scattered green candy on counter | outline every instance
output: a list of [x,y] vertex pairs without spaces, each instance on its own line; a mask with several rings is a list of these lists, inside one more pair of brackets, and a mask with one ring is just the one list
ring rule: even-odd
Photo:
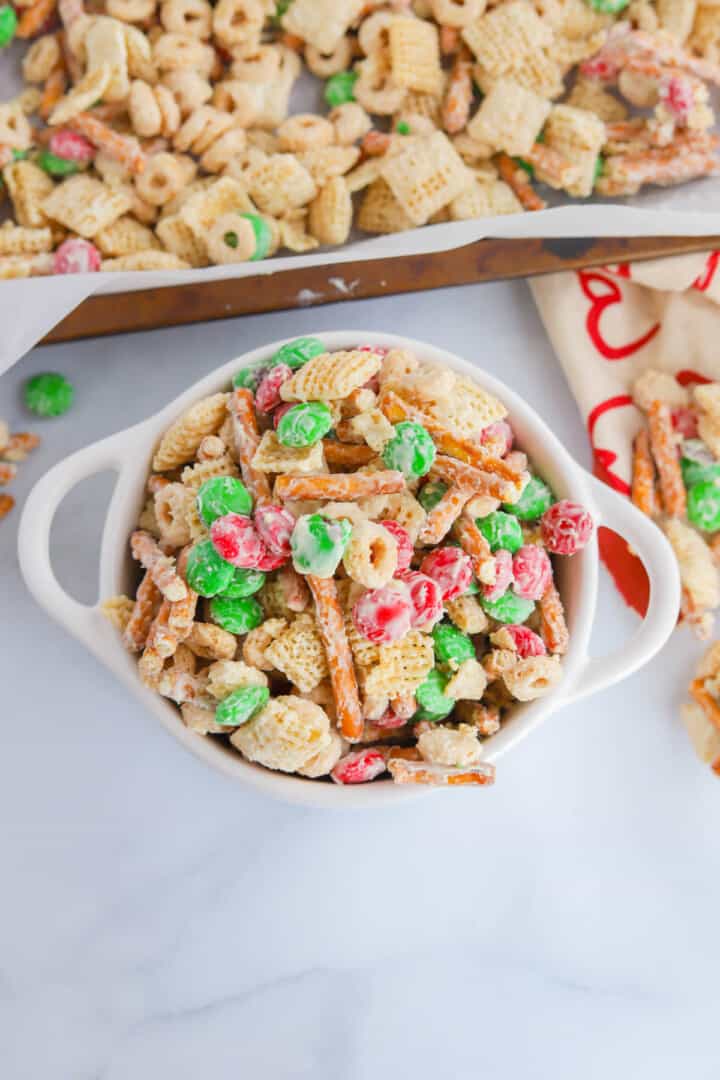
[[74,386],[60,373],[48,372],[31,377],[25,384],[23,394],[26,407],[32,412],[41,417],[54,417],[62,415],[69,410],[72,405],[74,397]]
[[455,699],[445,695],[444,690],[450,678],[437,668],[433,668],[428,674],[425,680],[416,690],[416,700],[419,708],[414,715],[413,720],[424,720],[432,722],[441,720],[451,713],[455,705]]
[[537,476],[531,476],[518,501],[512,504],[506,504],[504,509],[521,521],[527,521],[539,519],[552,504],[555,500],[552,492],[548,485]]
[[395,435],[386,445],[382,454],[383,461],[387,468],[400,471],[409,479],[420,477],[428,473],[436,457],[436,450],[432,439],[422,424],[412,421],[404,421],[394,425]]
[[270,696],[268,688],[263,686],[249,686],[239,688],[231,693],[218,704],[215,714],[216,723],[223,726],[232,727],[240,726],[248,721],[256,713],[266,705]]
[[242,369],[233,376],[232,383],[233,387],[250,389],[254,393],[259,383],[267,371],[269,366],[268,361],[258,361]]
[[517,517],[512,513],[501,511],[495,511],[485,517],[476,519],[476,525],[489,544],[492,552],[502,549],[506,549],[512,553],[516,552],[523,544],[523,536],[521,527]]
[[421,487],[417,495],[417,499],[420,503],[424,510],[428,513],[438,504],[448,489],[448,485],[439,480],[430,480]]
[[344,519],[335,521],[324,518],[321,514],[302,515],[297,521],[291,537],[291,549],[294,568],[298,573],[311,575],[322,578],[329,578],[333,576],[348,544],[352,530],[351,523]]
[[631,0],[586,0],[590,7],[597,12],[605,14],[615,14],[620,12],[626,8],[629,4]]
[[323,438],[332,428],[332,415],[327,405],[322,402],[305,402],[293,406],[283,415],[278,424],[276,433],[278,441],[285,446],[296,448],[305,447],[313,445]]
[[0,48],[8,46],[12,41],[15,36],[18,20],[15,10],[10,4],[0,5]]
[[432,634],[437,662],[441,664],[449,664],[456,669],[465,660],[475,658],[476,654],[473,643],[469,636],[450,623],[442,621],[434,627]]
[[359,76],[359,72],[351,71],[341,71],[330,77],[325,84],[324,97],[327,104],[334,107],[354,101],[354,86]]
[[498,622],[506,624],[523,624],[535,608],[534,602],[518,596],[510,589],[494,601],[481,596],[479,601],[484,611]]
[[222,590],[222,596],[227,598],[238,599],[252,596],[260,590],[265,582],[266,576],[264,572],[255,569],[235,568],[234,574],[227,587]]
[[308,361],[326,351],[324,344],[316,338],[310,337],[301,337],[285,344],[275,353],[270,362],[271,367],[282,363],[295,370],[301,367]]
[[251,513],[253,505],[252,497],[243,483],[234,477],[221,476],[209,478],[199,489],[196,498],[197,507],[200,515],[205,524],[209,526],[218,518],[230,513],[235,513],[246,516]]
[[62,158],[44,149],[38,156],[36,160],[39,167],[51,176],[58,177],[63,177],[73,175],[79,171],[79,166],[77,162],[69,159]]
[[212,597],[224,592],[232,581],[235,568],[220,557],[210,540],[205,540],[197,543],[191,548],[188,556],[186,570],[186,578],[190,588],[203,597]]
[[264,620],[263,610],[258,601],[252,597],[240,598],[218,595],[213,598],[210,603],[210,614],[214,622],[222,628],[236,635],[243,635],[260,625]]
[[697,483],[690,487],[687,494],[687,514],[689,522],[703,531],[714,532],[720,529],[720,480],[708,480]]

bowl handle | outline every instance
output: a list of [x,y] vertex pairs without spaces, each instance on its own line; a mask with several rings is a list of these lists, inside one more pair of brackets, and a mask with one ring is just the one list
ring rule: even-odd
[[20,568],[27,586],[37,602],[55,619],[94,652],[98,651],[97,608],[77,601],[64,590],[55,576],[50,559],[50,531],[57,509],[65,497],[79,482],[101,471],[112,469],[121,474],[128,459],[133,440],[129,430],[96,443],[71,455],[49,470],[35,485],[26,501],[19,526],[18,549]]
[[606,656],[586,660],[563,703],[575,702],[617,682],[642,667],[662,648],[676,625],[680,606],[680,581],[678,567],[672,548],[657,525],[638,510],[627,497],[620,495],[593,477],[587,477],[592,487],[594,499],[600,510],[600,524],[604,524],[629,542],[644,565],[650,581],[650,597],[648,609],[642,625],[632,638],[615,651]]

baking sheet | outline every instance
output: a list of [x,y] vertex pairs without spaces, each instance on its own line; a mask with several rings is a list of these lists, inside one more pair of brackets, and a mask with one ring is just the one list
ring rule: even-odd
[[[4,329],[0,343],[0,373],[12,365],[78,304],[90,296],[267,275],[287,270],[368,260],[399,258],[451,250],[485,238],[564,238],[598,236],[696,236],[720,234],[720,177],[700,180],[672,189],[656,189],[617,203],[568,201],[544,211],[428,226],[403,233],[356,241],[340,249],[335,248],[306,255],[294,255],[270,259],[263,263],[168,272],[133,272],[63,276],[0,282],[0,313]],[[0,101],[9,99],[21,89],[20,58],[24,49],[18,44],[0,57]],[[312,108],[317,98],[317,79],[302,79],[293,99],[293,110]],[[297,303],[304,302],[301,289]]]

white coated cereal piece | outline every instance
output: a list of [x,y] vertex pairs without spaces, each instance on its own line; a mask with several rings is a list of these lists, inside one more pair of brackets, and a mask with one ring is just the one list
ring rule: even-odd
[[158,206],[164,205],[176,197],[186,183],[186,172],[177,155],[165,152],[150,156],[145,169],[135,180],[135,188],[142,199],[151,205]]
[[368,520],[367,516],[357,502],[331,502],[326,504],[322,508],[322,515],[332,520],[349,520],[353,526],[359,526]]
[[349,36],[345,36],[340,41],[336,48],[331,52],[327,54],[322,53],[313,46],[308,44],[304,48],[304,58],[307,69],[320,78],[326,79],[349,68],[353,58],[353,42]]
[[720,424],[708,415],[702,413],[698,421],[698,433],[700,437],[707,445],[715,457],[720,459]]
[[448,204],[472,183],[473,177],[444,133],[436,132],[428,137],[414,140],[414,145],[385,162],[382,168],[382,176],[402,208],[415,225],[425,224],[435,212]]
[[476,658],[468,658],[462,662],[447,684],[445,691],[449,697],[459,700],[481,701],[487,687],[487,675],[481,663]]
[[222,700],[237,689],[248,687],[267,687],[268,681],[266,673],[239,660],[228,659],[215,661],[207,670],[208,683],[207,688],[209,693],[217,700]]
[[181,703],[180,709],[184,725],[191,730],[200,735],[217,734],[227,734],[228,728],[215,722],[215,709],[205,707],[192,702]]
[[158,250],[147,250],[119,257],[115,259],[103,260],[101,264],[101,269],[106,272],[183,270],[191,268],[189,264],[174,254]]
[[237,641],[234,635],[228,631],[212,623],[194,622],[185,640],[185,644],[194,654],[207,660],[220,661],[230,661],[234,658],[237,648]]
[[508,73],[527,56],[539,51],[553,41],[553,32],[549,25],[537,15],[531,5],[522,0],[512,0],[487,13],[461,31],[463,39],[473,52],[484,69],[494,77]]
[[131,201],[126,194],[86,175],[76,175],[67,179],[55,187],[42,203],[42,211],[49,218],[60,223],[70,230],[87,239],[91,239],[100,231],[107,228],[130,209]]
[[560,658],[556,656],[536,656],[517,660],[507,669],[503,671],[502,677],[508,690],[517,700],[525,702],[535,700],[548,692],[560,681],[562,674]]
[[370,159],[362,164],[349,175],[346,181],[351,192],[366,187],[365,194],[357,214],[355,224],[360,231],[376,234],[390,234],[414,228],[414,223],[401,205],[384,179],[371,175],[380,173],[382,166],[381,159]]
[[252,122],[255,127],[267,129],[272,132],[288,115],[291,90],[301,71],[301,61],[295,52],[282,46],[276,46],[275,50],[277,54],[279,63],[277,75],[270,80],[262,83],[248,82],[248,86],[252,91],[252,106],[254,110],[254,117]]
[[341,350],[331,353],[324,353],[314,357],[281,386],[280,395],[283,401],[332,401],[345,398],[353,391],[368,382],[379,370],[382,364],[382,356],[369,350]]
[[341,176],[328,181],[310,205],[308,220],[309,231],[321,244],[338,245],[345,243],[349,237],[352,225],[353,209],[352,200],[346,184]]
[[372,120],[365,110],[356,102],[347,102],[332,109],[328,118],[333,125],[336,140],[339,144],[347,146],[356,142],[372,129]]
[[206,40],[211,36],[213,9],[207,0],[163,0],[160,11],[160,17],[162,24],[167,31],[188,34]]
[[389,69],[383,57],[378,54],[373,54],[356,65],[358,77],[353,88],[354,98],[367,112],[382,116],[391,115],[397,112],[402,106],[407,93],[407,89],[394,83]]
[[449,204],[450,219],[456,221],[518,213],[523,211],[523,207],[510,187],[503,181],[496,179],[476,181]]
[[[595,180],[597,157],[606,141],[605,123],[590,111],[566,105],[557,105],[552,108],[544,129],[545,144],[576,166],[572,181],[565,184],[568,193],[577,197],[588,197],[592,192]],[[554,179],[538,166],[536,173],[538,179],[552,184]]]
[[680,710],[682,720],[694,749],[698,757],[703,763],[715,766],[720,766],[720,732],[710,720],[701,707],[696,702],[682,704]]
[[183,117],[188,115],[209,101],[213,95],[213,87],[207,78],[203,78],[200,74],[190,69],[185,69],[165,73],[161,82],[172,93]]
[[297,113],[282,122],[278,128],[277,133],[279,141],[279,148],[281,152],[298,153],[316,148],[328,146],[333,142],[334,136],[333,125],[329,120],[311,113]]
[[364,0],[294,0],[281,20],[284,30],[299,37],[325,55],[331,54],[338,46],[350,27],[360,15],[364,6]]
[[274,154],[263,161],[251,166],[246,173],[246,180],[250,196],[261,211],[275,217],[279,216],[290,210],[308,205],[317,193],[317,187],[311,175],[292,154]]
[[209,77],[215,65],[216,54],[213,48],[192,35],[165,32],[154,39],[152,54],[154,63],[161,72],[185,69],[192,69],[205,78]]
[[61,53],[59,44],[55,34],[44,34],[33,42],[24,56],[22,62],[22,73],[26,82],[42,84],[61,61]]
[[261,472],[291,475],[304,475],[323,472],[325,467],[322,440],[311,446],[295,448],[285,446],[278,441],[276,431],[268,431],[263,434],[252,461],[252,467]]
[[0,145],[9,147],[14,150],[26,150],[32,145],[33,133],[27,118],[19,105],[8,103],[0,105]]
[[661,401],[673,408],[686,407],[689,403],[689,393],[687,388],[681,386],[671,374],[651,369],[647,369],[635,380],[632,386],[633,400],[638,407],[647,411],[655,400]]
[[301,767],[296,770],[299,775],[313,779],[328,775],[340,758],[349,748],[349,744],[344,741],[337,731],[330,731],[330,741],[324,749],[317,752]]
[[252,48],[259,45],[265,14],[261,0],[219,0],[213,11],[213,35],[221,45],[227,49],[244,48]]
[[271,699],[264,709],[232,734],[230,741],[248,760],[256,762],[268,768],[286,772],[294,772],[305,765],[328,747],[331,742],[330,722],[326,713],[319,705],[294,695],[288,695]]
[[285,675],[292,684],[302,693],[309,693],[329,676],[329,671],[325,649],[316,619],[312,614],[304,613],[297,616],[287,629],[277,636],[265,650],[265,659]]
[[424,760],[432,763],[451,766],[466,767],[478,762],[482,756],[482,748],[475,731],[470,725],[463,724],[457,729],[435,724],[431,729],[420,734],[417,741],[417,747]]
[[273,640],[283,632],[288,624],[286,619],[279,617],[267,618],[259,627],[250,631],[246,636],[243,642],[242,651],[244,661],[250,666],[255,667],[263,671],[273,671],[273,665],[265,656],[266,650]]
[[441,26],[447,26],[455,28],[462,28],[476,21],[485,11],[487,0],[430,0],[430,7],[435,21]]
[[243,263],[252,259],[256,252],[257,240],[252,223],[246,218],[240,217],[236,211],[223,215],[214,222],[205,238],[207,253],[211,262],[220,265]]
[[720,424],[720,383],[711,383],[703,385],[696,385],[693,391],[693,397],[695,402],[709,419],[716,424]]
[[94,105],[103,95],[112,75],[112,69],[109,64],[102,63],[91,71],[86,72],[82,79],[73,86],[71,90],[60,99],[48,118],[48,125],[65,124],[75,116]]
[[379,588],[387,584],[393,577],[397,569],[397,542],[386,528],[369,520],[353,526],[351,536],[343,556],[343,564],[349,578],[369,589]]
[[193,499],[193,494],[182,483],[174,482],[163,486],[154,496],[155,516],[162,540],[176,548],[182,547],[190,542],[191,537],[187,519],[189,506]]
[[218,393],[197,402],[186,410],[168,429],[162,437],[153,458],[152,467],[154,471],[165,471],[194,460],[198,449],[204,437],[216,433],[224,422],[227,412],[228,394]]
[[84,38],[84,46],[86,58],[86,73],[90,76],[95,69],[109,67],[110,76],[101,96],[107,102],[125,101],[129,92],[130,84],[128,74],[128,54],[124,28],[120,22],[111,18],[101,16],[94,19]]
[[7,219],[0,228],[0,256],[13,255],[26,255],[52,251],[53,246],[52,231],[48,228],[38,228],[34,229],[13,225],[11,221]]
[[551,110],[550,102],[526,89],[510,79],[506,78],[497,81],[484,99],[478,111],[468,125],[468,134],[479,142],[488,144],[511,155],[523,155],[530,151]]
[[660,29],[663,33],[667,34],[683,45],[691,33],[699,5],[697,0],[656,0],[656,6]]
[[142,23],[152,19],[157,7],[157,0],[106,0],[105,8],[109,16],[127,23]]
[[607,92],[597,80],[580,77],[576,82],[566,102],[570,106],[587,110],[594,113],[606,123],[620,122],[628,117],[628,111],[624,104],[611,94]]
[[207,187],[196,192],[179,209],[179,217],[190,230],[200,245],[204,246],[205,237],[216,221],[227,213],[253,213],[255,208],[242,183],[229,177],[221,177]]
[[165,249],[187,262],[191,267],[202,267],[208,265],[208,257],[205,243],[198,239],[193,232],[177,213],[162,218],[156,227],[156,234]]
[[443,82],[443,73],[441,68],[438,29],[433,23],[410,17],[396,17],[391,22],[388,30],[390,63],[393,82],[398,86],[425,93],[435,94],[440,92]]
[[271,217],[267,219],[270,224],[274,224],[277,231],[276,247],[285,247],[292,252],[301,253],[313,250],[319,246],[319,240],[307,231],[307,210],[297,209],[286,213],[283,217],[275,222]]
[[376,453],[382,453],[385,446],[395,435],[394,427],[387,419],[381,410],[377,408],[371,408],[350,419],[351,430],[362,438]]
[[[318,188],[322,189],[331,181],[337,178],[346,176],[360,158],[360,149],[353,146],[334,146],[321,147],[298,154],[298,159],[311,175]],[[349,189],[346,181],[345,188]]]
[[488,619],[476,597],[472,595],[463,595],[445,603],[447,613],[452,622],[463,632],[471,635],[482,633],[488,628]]

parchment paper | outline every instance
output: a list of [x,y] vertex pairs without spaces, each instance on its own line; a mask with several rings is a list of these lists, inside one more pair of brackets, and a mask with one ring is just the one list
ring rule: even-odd
[[[14,363],[87,296],[270,274],[286,270],[381,258],[394,258],[451,250],[484,238],[514,238],[625,236],[691,236],[720,234],[720,177],[701,180],[672,189],[654,189],[616,204],[596,200],[579,202],[568,199],[549,210],[428,226],[394,235],[368,239],[308,255],[290,255],[258,263],[184,271],[113,273],[59,276],[0,282],[0,317],[3,329],[0,341],[0,374]],[[0,55],[0,100],[10,99],[21,89],[20,66],[21,49],[18,45]],[[312,108],[317,96],[317,80],[302,81],[293,98],[293,109]],[[348,286],[329,269],[328,294],[341,294]]]

